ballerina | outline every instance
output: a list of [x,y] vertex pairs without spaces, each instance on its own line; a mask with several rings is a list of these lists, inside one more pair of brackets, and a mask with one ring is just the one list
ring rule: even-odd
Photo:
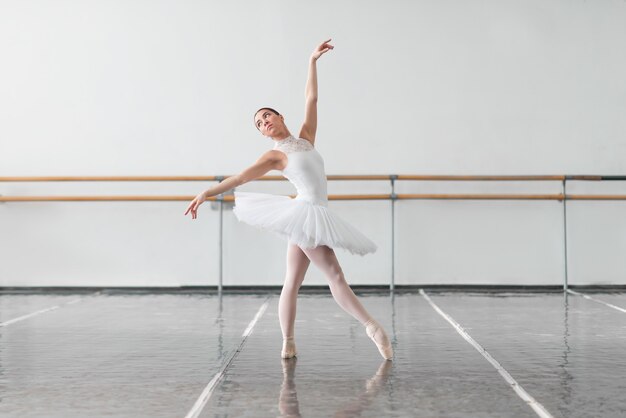
[[353,226],[339,217],[328,209],[327,184],[323,159],[314,147],[317,127],[317,59],[334,48],[329,39],[318,46],[310,56],[305,95],[305,118],[297,138],[290,133],[281,114],[272,108],[264,107],[255,112],[254,123],[259,132],[274,141],[274,148],[266,152],[250,167],[201,193],[192,200],[184,215],[191,213],[193,219],[197,219],[197,209],[208,197],[218,195],[262,176],[272,170],[278,170],[296,187],[297,196],[293,199],[288,196],[279,196],[261,193],[234,192],[235,202],[234,213],[240,221],[274,232],[288,241],[286,275],[279,301],[279,317],[283,339],[282,358],[293,358],[297,353],[294,338],[294,327],[298,292],[311,261],[323,272],[327,279],[333,297],[340,307],[355,318],[365,327],[366,333],[374,342],[383,358],[392,360],[393,350],[385,330],[365,309],[346,281],[344,274],[333,249],[340,248],[362,255],[376,251],[376,245]]

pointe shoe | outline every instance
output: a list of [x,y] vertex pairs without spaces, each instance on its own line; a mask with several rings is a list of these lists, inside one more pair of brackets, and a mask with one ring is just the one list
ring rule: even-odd
[[281,358],[286,359],[296,357],[297,353],[294,340],[294,337],[286,337],[283,341],[283,347],[281,353]]
[[376,345],[382,357],[387,360],[391,360],[393,357],[393,350],[390,342],[383,328],[374,320],[370,320],[365,324],[367,336],[368,335]]

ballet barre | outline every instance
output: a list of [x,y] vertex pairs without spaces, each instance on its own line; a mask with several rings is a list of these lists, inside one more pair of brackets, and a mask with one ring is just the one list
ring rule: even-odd
[[[614,175],[328,175],[327,180],[389,180],[393,178],[397,180],[452,181],[552,181],[575,180],[593,181],[610,180],[626,180],[626,176]],[[35,182],[58,181],[175,181],[220,181],[229,176],[18,176],[8,177],[0,177],[0,182]],[[283,176],[276,175],[272,176],[264,176],[254,181],[267,181],[286,180]]]
[[[569,200],[586,201],[626,201],[626,195],[594,194],[567,194],[566,189],[567,181],[626,181],[626,176],[620,175],[327,175],[327,181],[391,181],[391,194],[338,194],[328,195],[328,201],[342,201],[387,200],[391,201],[391,271],[390,290],[393,291],[395,286],[395,203],[399,200],[513,200],[558,201],[563,203],[563,225],[565,264],[564,269],[564,291],[568,290],[567,231],[567,214],[565,202]],[[559,181],[562,185],[561,193],[549,194],[453,193],[435,194],[431,193],[421,194],[395,194],[395,181],[475,181],[479,182],[492,181]],[[222,181],[229,176],[22,176],[0,177],[0,182],[154,182]],[[191,201],[195,196],[182,196],[164,195],[150,196],[132,195],[122,196],[118,195],[98,196],[4,196],[0,194],[0,203],[13,202],[111,202],[119,201]],[[223,272],[223,202],[234,203],[234,197],[231,193],[208,198],[207,201],[217,202],[219,206],[219,271],[218,292],[222,292]],[[286,181],[283,176],[276,175],[262,177],[254,181]]]
[[[606,200],[626,200],[626,195],[603,195],[553,194],[429,194],[366,194],[348,195],[328,195],[328,201],[371,200],[554,200],[558,201],[571,200],[601,201]],[[51,202],[56,201],[60,202],[117,201],[191,201],[195,196],[148,196],[134,195],[120,196],[116,195],[112,196],[0,196],[0,202]],[[207,201],[215,201],[234,202],[234,198],[231,194],[221,197],[217,196],[207,198]],[[296,195],[287,195],[293,198]]]
[[[399,180],[415,180],[456,181],[561,181],[569,176],[557,175],[327,175],[328,181],[339,180],[377,180],[388,181],[392,179]],[[221,181],[229,176],[226,175],[222,176],[26,176],[0,177],[0,182],[65,182],[84,181],[93,182],[102,181],[106,182],[125,181]],[[277,175],[267,175],[255,180],[256,181],[279,181],[286,180],[283,176]],[[595,180],[597,176],[576,176],[579,177],[591,177]]]

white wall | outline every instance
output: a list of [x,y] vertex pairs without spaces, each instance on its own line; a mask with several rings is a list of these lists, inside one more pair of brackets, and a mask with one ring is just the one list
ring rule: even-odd
[[[0,176],[63,175],[210,175],[236,173],[272,145],[253,128],[252,114],[266,104],[281,110],[293,132],[297,130],[303,114],[303,91],[309,53],[318,42],[332,36],[336,49],[319,60],[320,100],[318,142],[329,174],[626,174],[626,54],[626,3],[621,1],[369,1],[315,2],[117,1],[0,1]],[[206,206],[196,222],[182,216],[186,203],[8,203],[0,204],[0,286],[71,285],[211,285],[217,283],[217,213]],[[477,202],[421,201],[397,203],[396,280],[400,284],[425,283],[559,284],[563,277],[562,205],[556,202]],[[625,283],[626,206],[618,202],[568,202],[570,282],[577,283]],[[228,210],[225,215],[225,284],[280,284],[284,269],[284,242],[238,223]],[[379,243],[380,252],[368,257],[339,256],[352,283],[384,283],[389,280],[390,252],[389,202],[360,203],[332,202],[332,207]],[[197,183],[12,183],[0,183],[1,195],[160,194],[194,195],[209,185]],[[559,192],[560,184],[400,183],[397,190],[449,191]],[[387,184],[331,184],[331,192],[388,192]],[[624,181],[608,185],[578,184],[587,191],[626,193]],[[242,189],[290,193],[289,185],[251,183]],[[323,283],[323,278],[312,269],[307,284]]]

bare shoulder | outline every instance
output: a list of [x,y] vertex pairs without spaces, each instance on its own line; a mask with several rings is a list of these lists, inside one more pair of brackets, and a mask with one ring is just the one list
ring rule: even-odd
[[266,160],[281,160],[286,156],[284,152],[277,150],[271,149],[273,150],[269,150],[262,154],[261,159]]

